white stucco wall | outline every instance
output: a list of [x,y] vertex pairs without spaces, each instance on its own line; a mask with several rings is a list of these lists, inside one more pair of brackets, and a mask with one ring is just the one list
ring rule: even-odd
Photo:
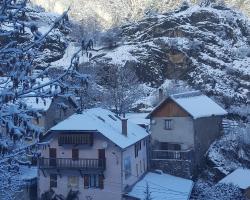
[[[59,171],[62,176],[57,176],[57,188],[54,189],[57,194],[62,194],[65,196],[69,192],[70,188],[68,188],[68,176],[73,176],[71,175],[79,176],[79,183],[80,199],[85,200],[87,196],[92,196],[94,200],[99,200],[108,199],[112,199],[117,200],[121,199],[122,189],[121,182],[121,152],[120,148],[113,143],[108,140],[100,134],[94,134],[94,142],[92,147],[74,147],[79,149],[79,158],[89,158],[98,159],[98,149],[102,149],[104,141],[108,143],[105,153],[106,159],[106,169],[104,172],[104,189],[94,189],[92,188],[88,189],[84,189],[84,183],[83,178],[78,170],[63,170]],[[38,187],[39,188],[38,193],[39,197],[45,191],[49,190],[50,184],[50,178],[48,170],[44,170],[46,176],[45,178],[41,170],[39,170]],[[66,148],[62,146],[58,146],[57,137],[50,143],[50,148],[57,148],[57,158],[72,158],[72,146]],[[42,150],[42,157],[49,158],[49,148],[45,148],[47,149]]]
[[[174,143],[185,144],[181,146],[183,149],[185,145],[187,149],[194,146],[194,134],[193,119],[190,117],[154,117],[151,121],[151,127],[150,129],[152,141],[156,141]],[[166,120],[169,119],[173,120],[172,126],[173,124],[173,126],[172,130],[165,130],[165,120]],[[154,120],[154,123],[152,123],[152,120]]]
[[[135,145],[133,145],[124,150],[122,155],[123,157],[123,187],[124,185],[123,189],[128,185],[130,186],[134,184],[147,170],[147,142],[144,143],[144,140],[146,141],[148,139],[146,138],[143,140],[141,142],[141,150],[139,150],[138,155],[139,156],[135,157]],[[131,174],[127,179],[125,178],[124,161],[125,158],[130,158],[131,162]],[[138,167],[138,175],[137,177],[137,173],[136,164]],[[144,164],[145,162],[145,166],[144,168]]]

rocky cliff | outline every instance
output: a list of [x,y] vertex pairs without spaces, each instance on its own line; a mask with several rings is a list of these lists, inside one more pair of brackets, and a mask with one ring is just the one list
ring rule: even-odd
[[206,7],[194,6],[182,6],[181,8],[167,14],[149,16],[140,21],[123,26],[118,36],[122,42],[118,42],[115,47],[98,51],[93,58],[94,62],[100,65],[112,65],[129,66],[134,68],[141,81],[154,87],[158,87],[167,79],[181,80],[185,81],[194,88],[200,89],[208,94],[219,98],[225,105],[227,109],[234,104],[245,104],[249,102],[250,76],[250,28],[249,20],[240,13],[223,6]]

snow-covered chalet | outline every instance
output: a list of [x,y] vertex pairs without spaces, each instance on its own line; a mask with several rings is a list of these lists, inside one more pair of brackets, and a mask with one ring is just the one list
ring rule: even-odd
[[202,166],[204,162],[205,154],[212,142],[222,134],[222,119],[227,113],[224,109],[207,96],[198,91],[192,91],[179,94],[170,95],[170,96],[160,102],[146,118],[150,118],[151,148],[151,154],[150,163],[152,168],[160,169],[167,173],[183,177],[190,178],[194,176]]
[[39,199],[45,193],[52,189],[57,195],[66,197],[70,191],[79,191],[79,199],[92,199],[99,200],[108,199],[121,200],[128,189],[136,183],[147,171],[147,154],[148,134],[145,129],[133,123],[129,122],[126,118],[122,118],[107,110],[98,108],[84,110],[81,114],[74,114],[50,129],[44,136],[41,142],[41,155],[39,159],[38,192]]

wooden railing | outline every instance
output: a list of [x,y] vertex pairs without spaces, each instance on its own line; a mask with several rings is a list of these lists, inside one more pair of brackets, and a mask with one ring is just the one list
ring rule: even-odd
[[151,155],[151,159],[156,159],[177,160],[192,160],[193,158],[193,149],[188,149],[190,150],[152,150]]
[[91,145],[89,146],[93,145],[93,134],[88,133],[82,134],[73,134],[73,133],[69,135],[65,134],[59,135],[58,140],[58,142],[59,146],[66,145]]
[[105,160],[97,159],[80,159],[74,160],[71,158],[39,158],[39,163],[38,165],[40,169],[54,169],[52,168],[59,169],[72,169],[91,170],[105,170],[106,165],[106,161]]

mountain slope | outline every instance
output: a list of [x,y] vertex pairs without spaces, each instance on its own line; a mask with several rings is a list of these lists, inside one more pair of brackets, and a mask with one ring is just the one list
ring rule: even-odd
[[225,105],[228,109],[233,104],[235,105],[244,104],[249,101],[250,77],[250,25],[248,19],[241,14],[225,7],[201,7],[197,6],[187,7],[183,6],[177,11],[162,15],[156,15],[148,17],[136,23],[132,23],[122,27],[120,35],[122,42],[118,43],[116,47],[109,49],[100,50],[93,58],[94,62],[100,65],[117,65],[134,67],[141,81],[155,87],[159,87],[163,83],[165,79],[179,79],[185,81],[194,88],[200,89],[210,95],[218,97]]

